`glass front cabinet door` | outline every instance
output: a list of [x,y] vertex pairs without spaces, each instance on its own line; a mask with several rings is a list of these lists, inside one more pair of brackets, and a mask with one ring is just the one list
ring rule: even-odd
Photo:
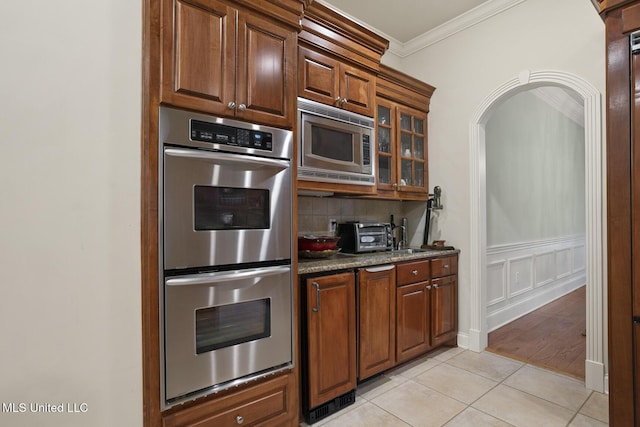
[[382,192],[428,194],[427,175],[428,171],[427,162],[427,113],[390,102],[378,100],[377,117],[378,189]]

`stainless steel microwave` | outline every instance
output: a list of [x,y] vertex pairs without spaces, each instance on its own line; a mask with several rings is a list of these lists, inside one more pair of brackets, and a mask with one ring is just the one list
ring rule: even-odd
[[348,184],[367,185],[375,185],[374,163],[374,119],[298,97],[299,154],[298,179]]

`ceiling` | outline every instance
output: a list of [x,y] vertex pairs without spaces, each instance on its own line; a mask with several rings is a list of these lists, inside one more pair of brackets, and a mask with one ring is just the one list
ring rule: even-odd
[[405,57],[456,33],[472,26],[521,3],[526,0],[394,0],[390,2],[386,0],[313,0],[332,9],[382,36],[390,41],[389,51],[400,57]]
[[361,23],[366,23],[368,27],[401,43],[405,43],[421,35],[488,1],[486,0],[394,0],[390,2],[386,0],[318,0],[318,2],[333,8]]

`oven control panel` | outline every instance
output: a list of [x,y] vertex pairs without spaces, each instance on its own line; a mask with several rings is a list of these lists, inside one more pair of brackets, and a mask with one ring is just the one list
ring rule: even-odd
[[251,148],[263,150],[272,151],[273,147],[272,145],[273,139],[271,133],[229,126],[213,123],[196,120],[190,120],[190,138],[194,141],[208,142],[214,144],[218,144]]

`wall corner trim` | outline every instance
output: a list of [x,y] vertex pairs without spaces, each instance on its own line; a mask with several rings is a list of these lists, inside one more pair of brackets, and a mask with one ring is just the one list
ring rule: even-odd
[[[605,190],[602,184],[604,169],[602,150],[602,127],[601,94],[593,85],[577,75],[556,70],[529,71],[527,83],[522,83],[523,73],[507,81],[492,92],[479,106],[471,119],[469,131],[470,139],[469,155],[470,177],[470,331],[479,331],[480,338],[471,341],[469,345],[485,343],[488,332],[486,317],[486,165],[485,126],[497,106],[505,99],[517,93],[542,86],[558,86],[571,89],[578,93],[584,101],[585,134],[586,242],[587,316],[587,338],[586,359],[589,363],[587,368],[602,364],[602,369],[587,369],[585,381],[587,387],[600,390],[605,382],[604,364],[606,352],[604,287],[606,279],[603,274],[605,258],[603,242]],[[482,351],[483,347],[471,350]]]

